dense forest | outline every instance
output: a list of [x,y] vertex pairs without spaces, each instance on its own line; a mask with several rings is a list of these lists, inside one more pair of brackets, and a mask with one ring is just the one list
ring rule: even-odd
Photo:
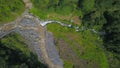
[[[95,4],[93,8],[92,9],[92,10],[87,11],[86,9],[85,11],[85,6],[81,5],[82,7],[79,8],[83,9],[84,12],[86,12],[84,16],[83,17],[83,23],[84,21],[83,25],[88,26],[86,27],[95,28],[95,30],[97,26],[97,31],[98,30],[101,31],[99,30],[105,31],[106,34],[103,37],[103,42],[104,42],[103,44],[106,50],[112,53],[112,54],[114,58],[109,58],[110,62],[111,62],[110,64],[111,66],[109,67],[114,68],[118,68],[120,63],[120,19],[119,21],[120,15],[120,10],[119,5],[120,7],[120,1],[118,0],[102,0],[98,1],[100,0],[95,0],[94,2]],[[81,2],[79,3],[83,3],[85,2]]]

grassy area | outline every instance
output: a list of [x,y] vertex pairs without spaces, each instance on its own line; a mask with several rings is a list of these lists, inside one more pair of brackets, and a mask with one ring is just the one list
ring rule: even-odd
[[25,8],[24,4],[22,0],[9,0],[11,1],[7,0],[0,0],[0,24],[4,24],[5,22],[9,22],[15,20],[17,16],[19,16],[25,9]]
[[[61,39],[65,41],[69,46],[70,47],[73,49],[79,58],[80,59],[84,60],[87,64],[85,66],[87,66],[87,68],[108,68],[108,63],[106,55],[104,49],[102,47],[102,41],[99,37],[99,36],[92,33],[90,31],[76,32],[71,28],[63,27],[58,24],[49,24],[47,27],[49,31],[53,33],[55,37],[56,41],[56,44],[58,48],[60,46],[64,44],[58,45],[57,43],[58,43],[57,41]],[[70,68],[73,63],[74,65],[74,62],[67,60],[64,58],[61,59],[65,60],[65,68],[69,68],[69,64],[70,66]],[[82,67],[84,68],[86,67]]]

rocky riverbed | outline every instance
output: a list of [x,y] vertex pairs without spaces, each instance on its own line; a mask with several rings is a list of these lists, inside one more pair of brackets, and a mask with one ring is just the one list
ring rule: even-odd
[[7,35],[12,32],[16,32],[19,33],[26,39],[29,46],[28,46],[31,50],[32,51],[36,54],[37,54],[39,60],[44,63],[48,65],[48,67],[53,68],[63,68],[63,63],[59,56],[58,51],[57,51],[54,43],[52,33],[51,35],[48,31],[47,33],[47,29],[39,24],[39,22],[42,22],[35,19],[37,18],[33,18],[35,17],[28,15],[24,15],[26,16],[22,16],[24,17],[20,19],[22,20],[15,22],[14,25],[13,23],[11,27],[7,28],[7,27],[11,25],[7,24],[5,26],[1,26],[0,29],[0,38],[1,38]]

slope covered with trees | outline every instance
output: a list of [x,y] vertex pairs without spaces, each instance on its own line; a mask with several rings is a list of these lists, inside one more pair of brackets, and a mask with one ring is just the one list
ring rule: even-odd
[[[83,0],[80,0],[78,6],[81,11],[82,9],[82,12],[84,12],[82,20],[83,20],[83,25],[87,27],[93,28],[97,26],[98,24],[98,28],[100,25],[100,27],[99,29],[103,29],[101,28],[102,27],[104,27],[103,30],[110,27],[110,26],[117,28],[118,28],[118,26],[116,27],[116,25],[119,25],[119,16],[120,10],[119,5],[120,7],[120,1],[116,0],[112,1],[114,0],[99,0],[101,1],[97,0],[92,1],[94,2],[94,7],[93,5],[92,10],[89,11],[85,10],[87,6],[81,5],[83,4],[85,0],[81,1]],[[86,3],[91,3],[89,1]],[[114,25],[115,26],[112,25],[113,23]],[[115,29],[114,31],[116,31]],[[118,23],[115,23],[116,22]]]
[[108,59],[112,59],[110,61],[111,66],[117,68],[119,67],[120,63],[120,10],[115,10],[117,11],[110,12],[106,11],[108,12],[104,12],[104,15],[107,21],[105,25],[104,23],[103,29],[106,31],[106,34],[103,39],[104,41],[104,45],[106,49],[110,52],[112,56],[110,57],[113,57]]
[[31,52],[26,43],[25,40],[20,34],[16,33],[12,33],[8,35],[1,39],[0,40],[0,68],[47,68],[46,65],[43,64],[39,62],[37,56]]
[[[69,47],[69,49],[72,49],[71,53],[72,52],[76,55],[77,59],[73,58],[74,57],[67,56],[68,58],[66,61],[66,56],[62,55],[65,53],[60,52],[60,54],[65,63],[65,68],[76,68],[80,67],[76,60],[80,59],[84,61],[80,63],[86,64],[81,68],[87,67],[90,68],[95,68],[93,67],[100,68],[118,68],[120,64],[120,15],[120,7],[119,9],[120,4],[120,0],[31,0],[33,4],[33,8],[29,11],[38,16],[42,19],[51,19],[63,21],[64,19],[64,22],[71,23],[72,16],[81,20],[76,22],[81,24],[79,25],[72,23],[73,24],[82,27],[93,29],[94,29],[99,32],[100,31],[104,31],[106,35],[102,35],[102,36],[94,34],[88,30],[80,32],[75,32],[72,28],[62,27],[57,24],[52,25],[48,25],[49,31],[53,32],[54,35],[56,40],[56,44],[59,51],[61,45],[65,45]],[[30,50],[26,47],[26,44],[21,41],[19,35],[13,34],[11,34],[2,39],[0,39],[0,66],[3,67],[7,68],[9,67],[14,68],[23,67],[27,68],[34,67],[47,67],[42,64],[35,58],[37,58],[34,54],[30,52]],[[24,11],[24,3],[20,0],[0,0],[0,24],[3,24],[4,22],[8,22],[13,20]],[[61,38],[62,42],[66,42],[64,44],[58,43],[61,42]],[[15,57],[19,57],[16,60]],[[31,59],[34,62],[30,62]],[[21,45],[25,45],[25,46],[21,46]],[[15,40],[13,41],[10,40]],[[13,55],[14,52],[14,57]],[[14,58],[15,60],[12,59]]]
[[[103,39],[103,45],[108,52],[111,52],[108,54],[107,55],[109,58],[107,59],[111,61],[109,61],[110,63],[110,67],[113,68],[118,68],[120,64],[120,54],[119,56],[120,52],[120,30],[119,32],[120,26],[120,10],[119,5],[120,7],[120,1],[118,0],[94,0],[94,7],[92,7],[92,10],[86,11],[88,10],[84,10],[88,7],[85,5],[79,5],[79,7],[84,13],[85,11],[83,18],[82,17],[83,23],[83,25],[87,27],[95,29],[99,31],[105,31],[106,34],[103,37],[102,35]],[[84,3],[84,1],[83,1],[78,4]],[[110,58],[111,56],[113,58]],[[89,6],[91,6],[90,4]]]

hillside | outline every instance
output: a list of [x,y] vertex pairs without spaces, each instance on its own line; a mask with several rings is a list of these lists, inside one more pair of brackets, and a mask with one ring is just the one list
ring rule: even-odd
[[[0,27],[0,46],[1,44],[0,51],[0,59],[2,62],[0,63],[1,67],[5,66],[9,66],[10,62],[11,62],[13,63],[12,67],[10,68],[14,67],[18,68],[22,66],[24,66],[27,68],[36,68],[36,67],[40,68],[41,66],[44,68],[47,66],[50,68],[119,68],[120,64],[120,6],[120,1],[118,0],[11,0],[9,3],[8,0],[0,0],[0,12],[0,25],[4,25]],[[15,53],[14,58],[17,56],[20,56],[17,62],[16,61],[12,60],[9,62],[10,56],[14,54],[11,53]],[[18,31],[15,32],[19,32],[19,34],[13,33],[11,33],[14,29]],[[4,36],[3,34],[9,32],[10,32],[10,34]],[[27,41],[31,42],[28,44],[24,43]],[[26,45],[30,46],[31,47],[26,47]],[[32,60],[30,61],[28,63],[28,60]],[[15,65],[13,62],[17,63]],[[12,22],[13,23],[9,23],[7,22]],[[26,40],[23,38],[27,38]],[[25,48],[24,46],[20,45],[25,45]],[[33,54],[36,53],[36,55]],[[5,57],[2,56],[4,55]]]
[[24,68],[22,67],[27,68],[34,68],[32,67],[39,68],[46,68],[46,65],[43,64],[39,62],[37,56],[31,52],[29,48],[28,47],[27,43],[23,41],[25,41],[25,40],[20,34],[16,33],[10,33],[10,34],[1,39],[0,40],[0,62],[1,60],[0,64],[0,68]]

